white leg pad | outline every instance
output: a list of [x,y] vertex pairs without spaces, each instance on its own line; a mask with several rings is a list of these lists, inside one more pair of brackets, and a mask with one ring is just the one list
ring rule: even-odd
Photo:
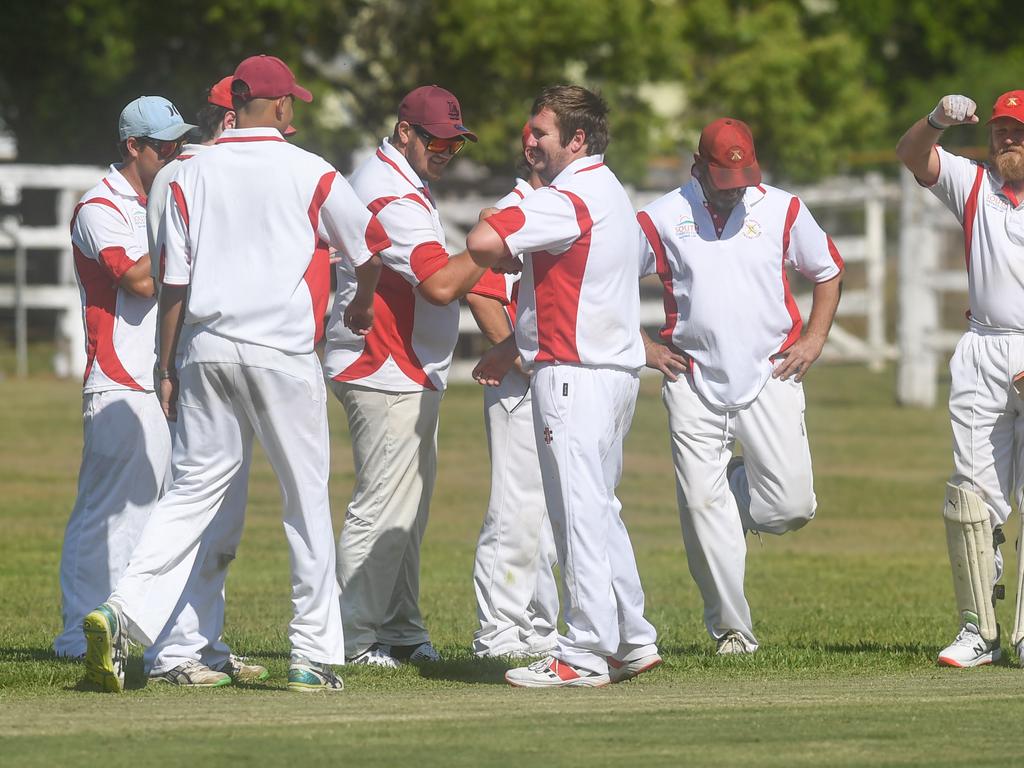
[[978,494],[966,487],[948,484],[944,512],[948,548],[952,571],[958,611],[962,621],[976,623],[983,640],[994,642],[998,635],[993,598],[993,588],[995,581],[995,557],[990,516],[986,505]]

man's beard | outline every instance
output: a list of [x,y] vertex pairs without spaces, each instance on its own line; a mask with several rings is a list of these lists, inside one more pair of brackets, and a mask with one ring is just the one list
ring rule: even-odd
[[1015,148],[996,154],[992,158],[999,176],[1004,182],[1011,183],[1019,183],[1024,182],[1024,148],[1016,147]]

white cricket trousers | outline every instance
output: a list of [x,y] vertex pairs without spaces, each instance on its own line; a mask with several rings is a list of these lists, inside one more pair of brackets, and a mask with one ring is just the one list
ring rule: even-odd
[[[779,535],[800,528],[813,518],[816,509],[810,454],[804,420],[805,401],[802,383],[770,378],[752,404],[730,412],[710,406],[696,391],[689,374],[672,381],[664,380],[662,394],[668,415],[681,525],[689,569],[703,597],[705,627],[716,641],[730,630],[739,631],[756,647],[750,612],[744,593],[746,547],[745,530]],[[744,464],[727,483],[726,471],[737,438],[743,446]]]
[[[958,342],[950,363],[951,385],[949,408],[953,439],[954,470],[950,482],[970,488],[980,495],[988,507],[993,527],[1006,524],[1011,511],[1011,502],[1015,500],[1019,509],[1022,502],[1021,493],[1024,486],[1024,404],[1013,387],[1013,376],[1024,371],[1024,333],[993,331],[973,326]],[[1002,556],[997,546],[995,553],[996,582],[1002,577]]]
[[557,586],[552,568],[556,562],[555,548],[545,502],[535,432],[529,378],[514,368],[505,377],[500,386],[484,388],[484,418],[491,464],[491,485],[489,502],[478,539],[473,575],[480,628],[474,634],[473,649],[476,656],[527,655],[545,655],[555,647],[559,604]]
[[[203,536],[197,556],[183,593],[171,617],[154,644],[146,653],[147,674],[161,674],[192,659],[212,667],[223,665],[232,651],[223,640],[225,609],[225,584],[229,567],[234,558],[243,531],[252,453],[252,442],[244,446],[242,466],[230,482],[221,506]],[[176,422],[170,422],[172,429],[172,446],[176,441]]]
[[170,434],[158,400],[154,393],[118,389],[83,395],[83,447],[76,500],[65,531],[60,568],[63,630],[53,643],[58,656],[81,656],[86,649],[82,625],[85,616],[104,600],[123,573],[144,526],[169,476],[171,445]]
[[331,386],[347,414],[353,453],[356,482],[338,543],[337,558],[347,657],[353,658],[376,643],[395,646],[416,646],[430,639],[419,606],[420,549],[427,523],[437,466],[437,427],[442,392],[391,393],[333,381]]
[[[195,362],[188,350],[180,377],[177,435],[174,456],[172,486],[153,512],[127,570],[110,599],[127,617],[133,639],[150,646],[175,610],[191,576],[206,530],[223,509],[224,495],[240,471],[254,436],[258,438],[277,476],[282,494],[285,535],[290,549],[293,615],[288,632],[293,654],[321,663],[343,663],[343,636],[339,612],[332,529],[327,488],[329,453],[325,386],[316,354],[290,355],[261,346],[258,366],[233,362]],[[246,346],[201,332],[191,342],[203,341],[207,347],[223,344],[226,357],[247,360]]]
[[532,390],[535,432],[547,507],[556,546],[562,581],[563,614],[568,634],[560,635],[553,655],[564,662],[602,674],[608,672],[607,657],[632,658],[656,651],[656,630],[643,616],[644,598],[631,543],[620,514],[621,504],[614,494],[622,473],[623,442],[630,427],[640,380],[635,372],[573,365],[539,365],[533,375]]

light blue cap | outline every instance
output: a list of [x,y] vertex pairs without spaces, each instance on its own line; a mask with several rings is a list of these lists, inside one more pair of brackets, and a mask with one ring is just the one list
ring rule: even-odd
[[119,120],[119,140],[124,141],[130,137],[145,137],[161,140],[177,140],[197,126],[185,123],[177,108],[168,100],[159,96],[141,96],[130,103],[122,110]]

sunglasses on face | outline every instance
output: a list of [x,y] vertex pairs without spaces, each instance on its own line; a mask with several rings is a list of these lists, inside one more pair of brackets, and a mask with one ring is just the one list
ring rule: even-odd
[[160,160],[165,161],[170,160],[178,154],[183,144],[183,140],[160,140],[144,137],[135,139],[139,145],[148,146],[152,149]]
[[446,139],[433,136],[420,126],[412,125],[414,130],[426,144],[426,149],[431,152],[438,153],[450,152],[455,155],[462,149],[466,142],[465,138],[460,136]]

